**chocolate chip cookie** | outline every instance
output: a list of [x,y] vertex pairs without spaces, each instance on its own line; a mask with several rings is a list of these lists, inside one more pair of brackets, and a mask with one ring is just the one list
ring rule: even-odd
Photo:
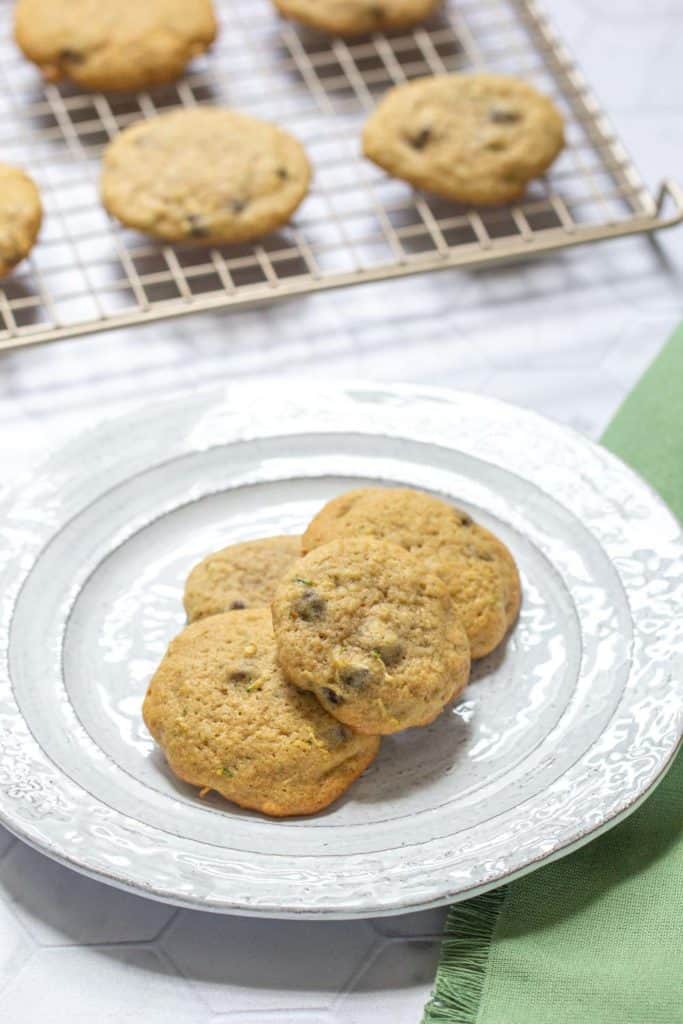
[[389,541],[400,546],[418,558],[425,572],[438,576],[446,584],[457,616],[467,634],[473,659],[483,657],[497,646],[516,617],[520,601],[520,581],[515,562],[505,545],[489,531],[475,523],[467,513],[429,494],[404,488],[363,488],[343,494],[326,504],[310,523],[302,538],[302,547],[305,553],[336,538],[367,537]]
[[31,178],[18,168],[0,164],[0,277],[6,274],[30,253],[38,234],[42,219],[42,206],[39,191]]
[[507,76],[480,73],[440,75],[418,79],[396,86],[387,93],[366,123],[363,133],[364,154],[389,173],[418,187],[456,201],[483,205],[507,203],[520,198],[530,180],[541,174],[552,164],[565,144],[563,118],[550,99],[522,80]]
[[213,789],[234,803],[274,816],[310,814],[320,810],[340,796],[376,757],[380,738],[354,732],[326,712],[315,697],[288,685],[278,665],[269,609],[264,608],[229,612],[194,622],[172,641],[149,686],[143,709],[144,722],[164,752],[170,768],[181,779],[202,790]]
[[406,28],[421,22],[440,4],[442,0],[274,0],[275,5],[284,16],[329,33],[349,37],[385,30]]
[[49,82],[67,78],[89,90],[131,90],[173,80],[182,74],[187,63],[210,46],[216,36],[217,25],[211,0],[118,0],[114,3],[91,0],[18,0],[15,12],[15,37],[24,54],[38,65]]
[[304,149],[298,141],[275,125],[232,111],[209,106],[173,111],[132,125],[115,138],[105,150],[101,183],[102,199],[107,210],[124,224],[161,239],[172,241],[191,240],[209,244],[247,241],[262,236],[286,223],[307,193],[311,172]]
[[276,586],[286,569],[301,556],[301,541],[299,536],[275,536],[232,545],[210,555],[193,568],[187,580],[184,595],[184,606],[189,622],[231,610],[263,606],[269,607],[274,595]]
[[418,560],[397,545],[364,537],[350,537],[318,547],[288,569],[277,588],[272,608],[279,662],[287,679],[302,689],[311,691],[333,716],[360,732],[386,734],[431,722],[468,681],[470,660],[467,638],[456,618],[446,586]]

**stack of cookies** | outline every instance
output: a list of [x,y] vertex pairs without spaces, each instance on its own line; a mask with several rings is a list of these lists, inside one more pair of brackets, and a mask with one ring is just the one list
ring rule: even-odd
[[333,498],[315,517],[302,537],[274,537],[235,545],[206,558],[189,573],[184,596],[189,625],[171,644],[151,682],[144,703],[144,719],[176,775],[205,792],[214,790],[233,802],[275,816],[315,813],[339,797],[376,757],[381,736],[432,722],[468,682],[471,658],[482,658],[499,644],[518,615],[521,587],[515,562],[504,544],[460,510],[426,493],[404,489],[365,488]]

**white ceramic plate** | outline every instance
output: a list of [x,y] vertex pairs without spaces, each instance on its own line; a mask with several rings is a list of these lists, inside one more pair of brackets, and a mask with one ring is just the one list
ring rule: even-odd
[[[678,525],[657,497],[620,461],[576,435],[530,413],[478,396],[405,388],[332,387],[286,382],[187,397],[104,424],[60,451],[4,508],[1,523],[0,820],[17,835],[52,857],[103,881],[169,902],[211,910],[270,916],[349,917],[402,912],[466,898],[570,851],[629,813],[662,776],[680,741],[682,696],[674,661],[683,636],[682,547]],[[364,482],[409,484],[458,501],[508,542],[522,571],[524,596],[521,618],[506,647],[478,664],[464,696],[431,726],[385,740],[379,759],[345,798],[317,817],[274,821],[211,798],[203,800],[172,777],[141,722],[140,707],[146,684],[169,640],[182,626],[181,589],[189,568],[205,553],[231,542],[273,533],[298,532],[328,497]]]

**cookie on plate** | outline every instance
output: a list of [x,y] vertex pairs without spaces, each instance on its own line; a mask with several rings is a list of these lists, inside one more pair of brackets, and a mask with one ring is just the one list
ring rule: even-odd
[[274,230],[287,222],[308,191],[311,170],[304,149],[297,140],[277,126],[233,111],[210,106],[173,111],[132,125],[115,138],[105,150],[101,183],[102,199],[107,210],[127,226],[168,241],[194,240],[212,244],[249,241]]
[[530,180],[541,174],[552,164],[564,145],[564,125],[562,116],[550,99],[525,82],[513,77],[483,73],[440,75],[418,79],[394,87],[383,98],[364,126],[363,147],[365,155],[393,176],[451,200],[482,205],[507,203],[520,198]]
[[6,274],[29,254],[36,240],[42,220],[42,206],[39,191],[31,178],[20,169],[0,163],[0,277]]
[[274,0],[275,5],[284,16],[329,33],[347,37],[351,37],[378,31],[406,28],[414,25],[423,20],[440,4],[442,0],[374,0],[370,3],[365,0],[300,0]]
[[191,624],[173,640],[150,683],[143,707],[144,722],[166,756],[169,766],[180,779],[202,789],[214,790],[233,802],[275,817],[316,813],[340,796],[376,757],[380,738],[356,733],[328,714],[314,697],[287,684],[278,665],[269,609],[240,610],[213,616]]
[[515,562],[505,545],[489,531],[475,523],[467,513],[429,494],[405,488],[362,488],[342,494],[326,504],[310,523],[302,538],[302,548],[305,553],[336,538],[370,537],[398,544],[418,558],[425,571],[440,577],[448,588],[456,614],[467,634],[473,659],[483,657],[498,645],[517,615],[520,601],[520,581]]
[[95,0],[18,0],[15,11],[15,39],[27,57],[39,66],[46,79],[54,82],[66,77],[86,89],[101,90],[133,90],[173,80],[180,76],[191,59],[206,50],[215,39],[217,29],[212,0],[116,0],[115,4]]
[[277,589],[272,609],[279,661],[286,677],[297,686],[314,693],[326,709],[340,721],[361,732],[386,734],[431,722],[464,687],[469,677],[470,657],[466,634],[456,619],[447,589],[420,561],[396,545],[366,537],[355,537],[331,542],[313,550],[286,571]]
[[288,535],[263,538],[232,545],[209,555],[193,568],[187,579],[184,594],[184,606],[189,622],[231,610],[270,605],[278,582],[285,571],[301,554],[301,537]]
[[495,562],[503,581],[506,619],[506,628],[510,628],[517,618],[521,603],[521,583],[517,566],[509,550],[503,542],[490,531],[473,521],[470,523],[469,538],[469,543],[466,550],[470,555],[473,551],[478,559],[489,559]]

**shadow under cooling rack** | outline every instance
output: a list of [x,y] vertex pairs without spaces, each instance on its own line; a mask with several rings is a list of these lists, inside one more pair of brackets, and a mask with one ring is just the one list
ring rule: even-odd
[[[348,41],[324,37],[281,20],[268,0],[233,0],[229,4],[231,28],[179,83],[146,93],[115,96],[82,93],[69,86],[41,85],[37,72],[13,47],[7,9],[0,17],[0,145],[4,161],[24,165],[42,188],[46,217],[40,239],[31,256],[0,286],[0,349],[19,347],[213,308],[251,305],[297,294],[450,267],[484,265],[578,244],[669,226],[683,219],[683,195],[674,183],[665,183],[657,199],[649,194],[567,54],[532,0],[459,0],[413,32]],[[120,227],[107,216],[98,198],[99,165],[104,145],[125,126],[173,107],[223,103],[279,122],[304,142],[315,170],[313,189],[288,227],[254,245],[211,247],[159,244]],[[567,120],[567,146],[548,175],[532,183],[523,202],[509,208],[475,209],[444,202],[389,178],[360,156],[359,141],[362,123],[381,95],[393,85],[425,74],[481,69],[522,76],[553,97]]]

